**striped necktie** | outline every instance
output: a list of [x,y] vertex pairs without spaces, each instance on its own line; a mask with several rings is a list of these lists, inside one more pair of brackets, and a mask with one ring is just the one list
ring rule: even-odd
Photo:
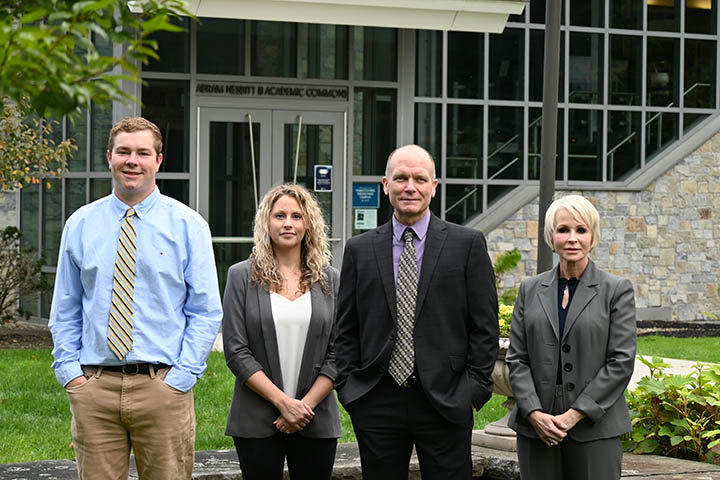
[[407,228],[403,235],[405,244],[399,260],[396,293],[397,321],[397,337],[391,356],[388,369],[389,373],[399,385],[403,384],[412,373],[414,368],[414,344],[413,337],[418,276],[416,251],[413,244],[413,229]]
[[119,239],[113,279],[112,296],[108,334],[108,346],[121,361],[133,347],[133,296],[135,284],[136,249],[136,232],[134,224],[136,213],[133,208],[128,208],[122,224]]

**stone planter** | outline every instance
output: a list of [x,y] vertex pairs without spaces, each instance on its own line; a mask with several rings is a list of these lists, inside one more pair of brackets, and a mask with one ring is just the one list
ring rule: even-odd
[[489,448],[493,448],[506,451],[516,451],[516,433],[508,427],[508,420],[511,412],[516,404],[510,384],[509,377],[509,369],[505,362],[505,357],[510,343],[509,338],[499,338],[499,350],[492,376],[494,386],[493,393],[508,397],[506,401],[501,405],[507,409],[507,414],[501,419],[487,425],[484,430],[473,431],[473,444]]

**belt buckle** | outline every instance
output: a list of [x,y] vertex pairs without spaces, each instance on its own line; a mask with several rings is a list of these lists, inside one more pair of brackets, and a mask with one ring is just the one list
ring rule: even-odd
[[127,364],[122,366],[122,373],[132,375],[140,373],[140,365],[138,364]]
[[405,388],[409,388],[414,387],[417,383],[417,376],[413,374],[411,374],[411,375],[407,377],[405,381],[400,385]]

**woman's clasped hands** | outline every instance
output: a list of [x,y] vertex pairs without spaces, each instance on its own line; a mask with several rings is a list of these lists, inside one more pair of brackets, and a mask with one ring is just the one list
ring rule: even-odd
[[309,424],[315,414],[310,406],[302,400],[296,399],[286,396],[287,397],[280,401],[277,407],[281,414],[273,423],[280,432],[289,434],[294,433],[303,429]]
[[533,411],[528,417],[529,420],[539,437],[549,448],[558,445],[567,436],[567,432],[577,424],[585,415],[574,409],[568,409],[565,413],[556,416],[541,412],[540,410]]

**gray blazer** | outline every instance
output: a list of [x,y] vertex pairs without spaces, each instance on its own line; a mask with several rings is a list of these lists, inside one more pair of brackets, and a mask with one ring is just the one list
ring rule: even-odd
[[[246,386],[245,382],[255,372],[262,370],[279,389],[283,388],[276,334],[271,309],[270,293],[267,287],[258,288],[251,280],[250,262],[246,260],[232,266],[229,271],[223,302],[223,315],[222,326],[224,351],[227,365],[236,377],[233,397],[227,422],[226,435],[249,438],[266,438],[278,432],[273,423],[281,414],[272,404]],[[312,312],[298,380],[297,398],[303,398],[320,373],[334,381],[336,376],[335,358],[333,342],[336,306],[335,302],[339,280],[339,271],[331,266],[327,273],[331,295],[325,295],[320,285],[316,284],[311,287],[311,298]],[[334,390],[314,409],[315,415],[307,427],[298,433],[309,438],[339,438],[341,434],[338,406]]]
[[567,405],[588,415],[569,431],[570,437],[577,441],[587,441],[614,437],[632,430],[624,393],[633,372],[636,349],[636,326],[634,294],[630,281],[602,271],[590,261],[578,284],[568,312],[562,342],[558,334],[558,293],[559,267],[523,281],[520,287],[512,321],[510,344],[506,359],[510,372],[510,382],[518,405],[511,413],[509,425],[514,431],[529,437],[538,438],[527,417],[534,410],[551,412],[559,361],[563,366],[562,384]]

